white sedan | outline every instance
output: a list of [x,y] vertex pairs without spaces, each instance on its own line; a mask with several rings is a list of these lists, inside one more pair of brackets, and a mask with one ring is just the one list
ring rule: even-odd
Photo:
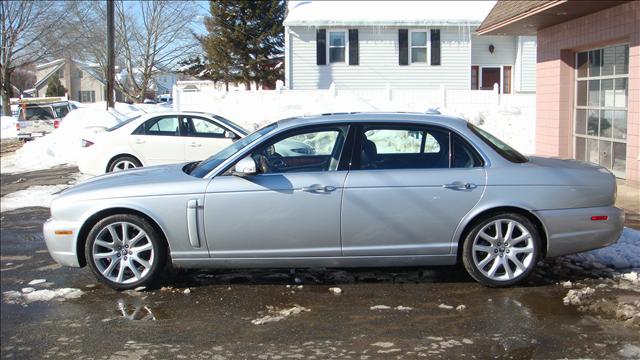
[[82,150],[78,165],[82,173],[93,175],[145,166],[203,160],[229,145],[235,140],[247,136],[247,130],[222,117],[212,114],[196,112],[164,112],[146,114],[129,119],[103,132],[95,134],[82,140]]

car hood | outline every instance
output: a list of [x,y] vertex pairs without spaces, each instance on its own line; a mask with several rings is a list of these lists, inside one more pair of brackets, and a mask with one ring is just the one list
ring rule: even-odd
[[118,198],[184,194],[193,193],[203,193],[209,180],[191,176],[185,173],[182,169],[186,164],[176,164],[146,167],[102,175],[82,182],[65,190],[60,194],[58,198],[73,198],[78,200],[109,199]]

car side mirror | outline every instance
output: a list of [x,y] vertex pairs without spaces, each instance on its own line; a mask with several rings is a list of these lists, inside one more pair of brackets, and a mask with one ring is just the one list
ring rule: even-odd
[[249,155],[236,163],[235,168],[232,175],[243,177],[257,174],[256,161]]
[[224,138],[231,139],[233,139],[232,140],[237,138],[237,136],[236,134],[228,130],[224,132]]

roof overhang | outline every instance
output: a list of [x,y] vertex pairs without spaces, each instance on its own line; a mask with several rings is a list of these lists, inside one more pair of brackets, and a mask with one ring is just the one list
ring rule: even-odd
[[[536,35],[537,31],[545,28],[581,17],[628,2],[630,0],[622,1],[583,1],[554,0],[542,3],[521,13],[513,15],[507,18],[492,24],[483,24],[475,31],[479,35]],[[496,7],[490,12],[495,12]],[[487,17],[491,17],[491,13]]]

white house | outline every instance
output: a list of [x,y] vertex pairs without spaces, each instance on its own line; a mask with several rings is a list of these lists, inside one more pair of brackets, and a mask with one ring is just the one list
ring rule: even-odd
[[535,92],[536,38],[532,36],[477,36],[473,33],[494,5],[493,1],[289,1],[289,9],[285,22],[285,85],[290,89],[327,89],[334,83],[338,89],[383,89],[387,87],[407,89],[437,89],[442,85],[449,89],[491,89],[496,82],[502,93]]

